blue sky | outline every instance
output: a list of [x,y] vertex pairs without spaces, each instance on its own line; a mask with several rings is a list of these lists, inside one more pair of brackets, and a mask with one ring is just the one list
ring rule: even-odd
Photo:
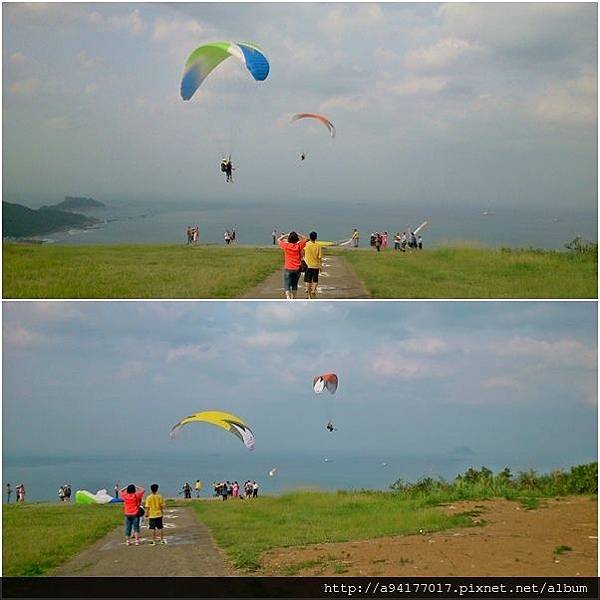
[[[331,201],[442,202],[482,205],[503,205],[596,210],[597,177],[597,5],[593,4],[158,4],[3,4],[3,199],[33,204],[75,194],[88,194],[103,199],[216,199],[288,201],[307,196]],[[271,61],[271,75],[258,85],[233,59],[224,64],[191,102],[185,103],[177,96],[182,68],[188,53],[202,43],[218,40],[250,40],[262,46]],[[322,111],[335,122],[339,136],[331,143],[323,128],[286,123],[290,114],[303,111]],[[225,188],[218,167],[219,153],[232,149],[238,168],[236,185]],[[302,148],[310,153],[300,172],[298,155]]]
[[[4,304],[3,341],[3,450],[6,455],[62,455],[185,452],[245,452],[236,438],[209,426],[190,426],[172,441],[168,429],[183,416],[200,410],[221,409],[241,415],[254,427],[258,453],[317,453],[323,450],[356,456],[449,454],[458,446],[468,445],[474,452],[562,466],[595,459],[597,452],[597,319],[595,302],[483,303],[463,302],[376,303],[126,302],[30,302]],[[327,371],[337,372],[341,382],[335,397],[317,396],[312,391],[312,376]],[[330,436],[323,427],[330,415],[340,430]]]

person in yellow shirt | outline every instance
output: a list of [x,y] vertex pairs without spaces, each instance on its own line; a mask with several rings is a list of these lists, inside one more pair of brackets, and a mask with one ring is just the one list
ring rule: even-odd
[[157,493],[159,488],[158,484],[152,484],[150,488],[152,493],[146,497],[145,507],[149,521],[149,527],[152,532],[152,540],[149,545],[156,545],[156,530],[158,529],[160,533],[160,543],[165,544],[166,543],[163,532],[163,515],[166,505],[164,498],[159,494]]
[[321,270],[322,248],[317,242],[317,233],[313,231],[309,235],[309,239],[304,248],[304,260],[306,264],[305,278],[306,294],[308,299],[313,299],[316,297],[320,268]]
[[196,494],[196,498],[199,498],[202,488],[202,482],[198,479],[197,481],[196,479],[195,486],[194,484]]

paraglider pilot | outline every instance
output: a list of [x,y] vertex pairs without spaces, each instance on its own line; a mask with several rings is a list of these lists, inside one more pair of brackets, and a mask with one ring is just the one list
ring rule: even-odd
[[222,172],[226,173],[226,182],[233,182],[232,176],[232,172],[234,169],[231,160],[231,155],[226,158],[224,157],[221,161],[220,167]]

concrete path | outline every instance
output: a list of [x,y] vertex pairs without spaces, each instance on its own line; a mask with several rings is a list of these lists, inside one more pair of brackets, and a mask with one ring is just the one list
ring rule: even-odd
[[[362,282],[350,268],[342,256],[329,256],[325,255],[323,259],[322,270],[320,274],[317,299],[359,299],[370,298]],[[250,299],[285,299],[283,288],[283,270],[278,270],[257,286],[244,295],[243,298]],[[302,275],[298,290],[298,299],[305,299],[304,284],[304,279]]]
[[164,531],[167,544],[163,545],[150,546],[151,534],[145,518],[141,530],[142,545],[125,546],[123,525],[55,570],[51,575],[60,576],[227,576],[236,574],[213,543],[208,529],[198,521],[192,508],[168,508],[163,519],[165,527]]

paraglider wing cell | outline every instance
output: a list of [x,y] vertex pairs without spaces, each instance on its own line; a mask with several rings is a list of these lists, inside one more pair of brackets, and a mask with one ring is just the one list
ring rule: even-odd
[[191,53],[186,62],[181,83],[181,96],[183,100],[190,100],[202,83],[215,68],[230,56],[234,56],[244,64],[255,80],[262,81],[267,78],[269,71],[269,64],[267,58],[258,47],[247,43],[217,42],[201,46]]
[[230,422],[230,431],[241,439],[242,441],[249,450],[254,450],[255,446],[255,439],[253,434],[251,430],[246,426],[240,423]]

